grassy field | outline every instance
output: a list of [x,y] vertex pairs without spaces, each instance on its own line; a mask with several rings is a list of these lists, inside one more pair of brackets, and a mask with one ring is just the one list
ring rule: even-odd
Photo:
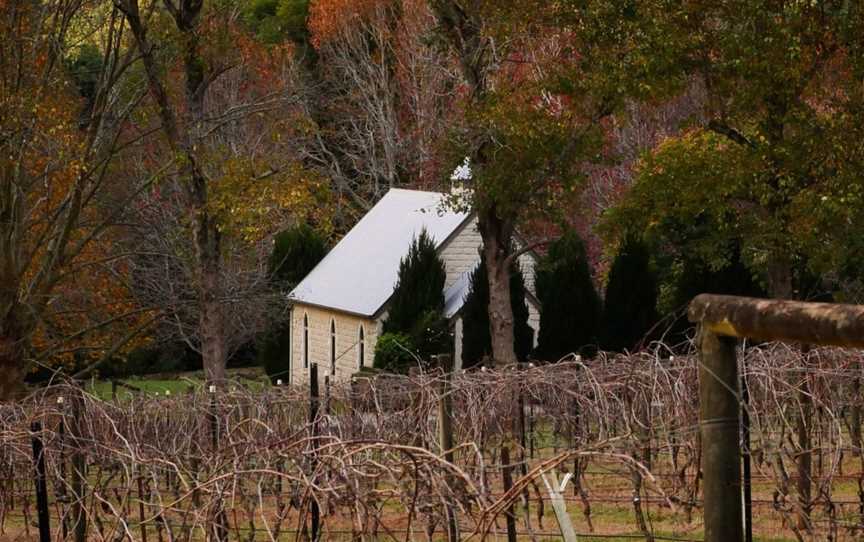
[[[158,395],[186,393],[193,389],[202,387],[205,381],[203,371],[189,372],[160,374],[114,379],[119,383],[116,388],[117,398],[131,397],[136,394]],[[269,384],[265,375],[260,368],[252,367],[228,370],[229,379],[242,383],[244,387],[252,389],[261,388]],[[86,390],[90,393],[102,399],[107,400],[112,398],[112,380],[94,380],[87,383]]]

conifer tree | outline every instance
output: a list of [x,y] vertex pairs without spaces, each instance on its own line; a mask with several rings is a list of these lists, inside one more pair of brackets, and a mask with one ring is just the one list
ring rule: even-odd
[[[446,268],[437,251],[434,241],[424,228],[413,240],[407,255],[401,260],[396,284],[388,305],[388,315],[383,327],[384,332],[378,343],[385,346],[390,338],[398,334],[409,339],[409,344],[415,351],[402,357],[388,356],[388,362],[384,365],[383,352],[376,351],[376,359],[375,366],[386,366],[388,370],[399,372],[407,369],[407,364],[414,362],[413,353],[422,360],[429,360],[432,355],[450,351],[448,328],[444,313],[444,287],[446,279]],[[404,360],[405,367],[400,366]]]
[[306,224],[302,224],[280,233],[274,238],[274,246],[269,263],[271,275],[281,289],[289,289],[299,283],[323,258],[327,252],[327,247],[325,239],[311,227]]
[[642,241],[634,236],[629,235],[621,246],[610,270],[604,305],[602,347],[607,350],[614,351],[633,350],[650,338],[646,336],[659,320],[657,311],[658,281],[651,265],[649,250]]
[[407,331],[419,321],[424,313],[430,310],[443,312],[444,304],[444,286],[446,279],[446,268],[438,253],[434,242],[424,228],[413,240],[407,255],[401,260],[396,284],[388,308],[388,317],[384,324],[384,331]]
[[599,339],[601,320],[601,301],[593,283],[584,245],[575,231],[568,231],[565,235],[550,245],[549,250],[537,267],[536,276],[537,293],[540,304],[540,327],[535,357],[547,361],[556,361],[569,354],[574,353],[590,357],[595,353]]
[[[296,286],[323,258],[327,252],[326,240],[310,226],[304,224],[280,233],[274,238],[274,245],[269,264],[272,279],[276,288],[285,292]],[[273,382],[279,379],[286,379],[290,365],[290,324],[283,318],[275,318],[270,325],[270,329],[258,340],[256,345],[258,361]]]
[[[465,299],[462,310],[463,328],[462,349],[463,367],[467,368],[479,364],[483,359],[492,354],[491,334],[488,307],[489,303],[488,281],[486,276],[487,270],[485,259],[481,258],[480,262],[471,275],[469,291]],[[514,317],[514,348],[518,361],[526,361],[532,349],[534,332],[528,324],[529,311],[525,299],[526,291],[523,274],[517,263],[511,266],[510,282],[509,283],[512,309]]]
[[693,335],[694,325],[687,320],[687,307],[695,296],[704,293],[753,297],[767,297],[767,293],[752,273],[741,260],[739,246],[734,246],[730,251],[729,263],[718,269],[713,269],[700,259],[694,258],[685,259],[672,276],[663,280],[663,284],[668,284],[670,298],[664,303],[660,303],[659,308],[664,317],[663,341],[671,347],[680,347],[686,351],[689,347],[689,340]]

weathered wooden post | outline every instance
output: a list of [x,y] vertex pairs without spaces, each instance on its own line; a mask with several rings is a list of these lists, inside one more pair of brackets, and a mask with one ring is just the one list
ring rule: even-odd
[[[510,463],[509,449],[506,445],[502,445],[500,453],[500,460],[502,464],[502,468],[503,488],[505,493],[509,492],[513,486],[512,477],[512,473],[513,467]],[[508,542],[516,542],[515,510],[513,504],[509,505],[506,511],[506,519],[507,538]]]
[[[450,355],[433,356],[439,367],[444,370],[440,384],[438,404],[438,426],[441,449],[446,461],[453,463],[454,459],[453,451],[454,443],[452,415],[452,399],[450,383],[452,365]],[[455,542],[459,540],[458,524],[454,507],[448,504],[446,508],[448,536],[449,542]]]
[[56,485],[57,502],[61,504],[61,534],[64,541],[68,536],[68,507],[66,466],[65,447],[65,425],[64,396],[59,396],[56,401],[60,416],[58,424],[58,453],[59,473],[60,483]]
[[143,474],[139,473],[137,478],[138,500],[139,521],[141,533],[141,542],[147,542],[147,531],[145,522],[146,516],[145,517],[144,497],[145,499],[144,490]]
[[43,443],[40,435],[42,431],[42,426],[40,422],[35,421],[31,423],[32,441],[32,446],[35,474],[35,482],[40,542],[51,542],[50,520],[47,489],[44,450]]
[[741,370],[741,383],[742,405],[741,411],[742,429],[742,446],[744,451],[743,460],[743,487],[745,542],[753,542],[752,507],[752,471],[751,460],[752,454],[750,429],[751,425],[749,411],[750,400],[749,387],[746,378],[746,367],[744,359],[742,359]]
[[700,405],[700,428],[702,444],[703,472],[704,487],[703,492],[705,531],[705,542],[743,542],[743,498],[741,483],[741,456],[739,444],[740,427],[739,382],[734,338],[723,337],[703,328],[699,338],[701,361],[699,369]]
[[[314,472],[317,468],[317,459],[315,453],[315,448],[319,445],[314,437],[318,435],[317,421],[319,409],[319,398],[318,369],[317,364],[313,363],[310,366],[310,402],[309,419],[313,450],[311,455],[310,466],[314,478]],[[313,495],[310,505],[311,520],[310,539],[314,542],[318,540],[320,535],[320,510],[317,501]]]
[[701,438],[704,484],[705,542],[741,542],[744,537],[742,510],[740,434],[739,379],[735,350],[736,338],[752,338],[764,341],[779,341],[858,348],[864,347],[864,306],[772,300],[703,294],[694,298],[689,307],[689,320],[700,325],[701,364],[699,369]]
[[[214,485],[214,490],[217,494],[212,505],[211,520],[212,526],[211,539],[216,542],[224,542],[228,540],[229,528],[227,515],[222,497],[222,488],[220,483]],[[211,447],[214,458],[218,456],[220,452],[220,412],[219,403],[217,397],[217,386],[212,384],[209,387],[209,434],[211,442]]]
[[72,492],[71,515],[73,523],[74,536],[75,542],[86,542],[87,534],[87,513],[86,504],[87,464],[82,445],[83,423],[82,419],[84,408],[82,393],[76,393],[72,400],[71,406],[72,410],[71,417],[73,421],[69,428],[74,446],[71,458],[71,473],[72,477],[71,488]]

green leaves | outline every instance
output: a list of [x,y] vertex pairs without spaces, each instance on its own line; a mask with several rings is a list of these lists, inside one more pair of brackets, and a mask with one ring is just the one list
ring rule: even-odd
[[[446,268],[436,249],[435,243],[424,228],[413,241],[406,256],[401,260],[397,282],[388,306],[388,316],[384,324],[384,333],[405,333],[410,339],[409,343],[402,344],[406,348],[417,349],[409,351],[427,362],[432,355],[448,351],[448,333],[447,324],[443,314],[444,306],[444,287],[446,279]],[[378,353],[376,349],[376,367]]]

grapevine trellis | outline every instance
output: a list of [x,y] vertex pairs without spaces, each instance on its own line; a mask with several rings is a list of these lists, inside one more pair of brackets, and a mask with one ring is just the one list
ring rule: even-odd
[[[406,376],[380,376],[337,385],[324,384],[311,409],[309,387],[244,388],[238,381],[212,394],[206,388],[172,396],[136,395],[104,402],[69,384],[40,389],[20,404],[0,406],[0,535],[35,536],[39,520],[34,478],[33,439],[43,445],[48,514],[54,539],[185,541],[195,539],[281,540],[285,539],[446,540],[451,515],[460,539],[505,537],[509,533],[533,540],[560,536],[544,477],[572,475],[563,497],[578,533],[651,540],[700,539],[701,497],[697,357],[672,355],[660,345],[654,351],[545,365]],[[790,538],[849,539],[864,532],[864,459],[861,455],[861,355],[852,350],[818,349],[806,352],[779,344],[747,348],[741,356],[750,395],[751,441],[755,516],[771,515]],[[794,463],[804,453],[812,457],[812,493],[806,498],[798,493]],[[597,527],[599,509],[614,505],[627,510],[619,532]],[[439,428],[444,392],[452,405],[452,430],[445,436]],[[658,514],[671,518],[687,536],[658,532],[654,524]],[[452,450],[442,450],[441,436],[454,442]],[[806,447],[799,440],[801,423],[807,429]]]

